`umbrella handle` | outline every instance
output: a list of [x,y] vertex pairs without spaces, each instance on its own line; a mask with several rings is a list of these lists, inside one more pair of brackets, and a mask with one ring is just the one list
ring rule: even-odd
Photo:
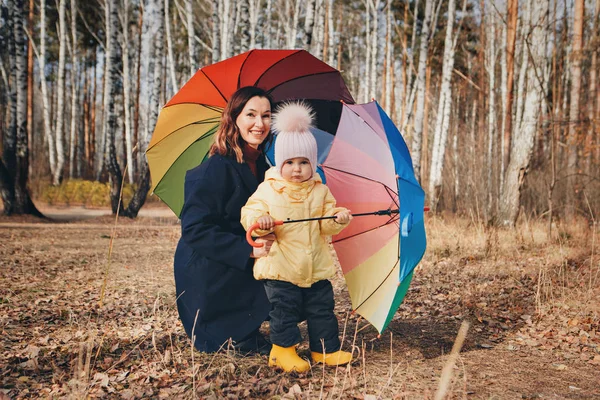
[[[251,225],[246,233],[246,239],[247,241],[252,247],[259,248],[264,246],[264,244],[255,242],[252,237],[252,232],[257,229],[259,228],[259,223],[253,223],[255,224]],[[278,221],[274,221],[274,226],[283,225],[284,221],[280,220]]]

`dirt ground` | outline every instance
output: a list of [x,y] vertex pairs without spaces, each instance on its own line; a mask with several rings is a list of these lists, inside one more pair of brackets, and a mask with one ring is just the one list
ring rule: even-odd
[[[165,209],[144,212],[137,220],[100,215],[80,210],[45,210],[54,220],[0,217],[0,399],[49,398],[279,398],[406,399],[434,397],[461,323],[466,320],[470,325],[462,350],[452,369],[446,398],[493,399],[600,399],[600,271],[598,231],[583,225],[579,227],[555,227],[555,235],[548,239],[545,224],[524,220],[516,230],[487,230],[468,219],[432,217],[427,221],[428,249],[403,304],[383,336],[357,315],[350,315],[350,303],[341,275],[334,279],[336,310],[344,337],[344,348],[353,350],[356,358],[351,366],[329,369],[315,368],[303,375],[287,375],[268,369],[266,357],[243,357],[228,349],[209,355],[193,351],[176,314],[172,258],[180,232],[178,221]],[[309,355],[305,342],[300,347],[301,355]]]

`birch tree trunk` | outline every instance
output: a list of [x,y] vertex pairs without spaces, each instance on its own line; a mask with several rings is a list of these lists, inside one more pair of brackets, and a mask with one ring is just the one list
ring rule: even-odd
[[[152,56],[154,60],[152,80],[148,82],[149,89],[148,110],[148,118],[145,133],[141,141],[141,154],[145,154],[147,148],[150,140],[150,134],[156,124],[160,107],[161,76],[163,55],[163,33],[164,29],[161,18],[157,18],[156,21],[150,21],[156,29],[153,37]],[[140,170],[140,174],[138,187],[131,200],[127,208],[123,214],[130,218],[135,218],[146,200],[148,192],[150,188],[150,175],[147,161],[144,156],[144,162],[141,163]],[[161,4],[160,0],[158,2],[158,15],[162,14]]]
[[580,118],[579,114],[580,102],[581,80],[581,65],[583,42],[583,34],[584,0],[575,0],[574,14],[573,18],[573,33],[571,59],[571,86],[569,116],[569,129],[567,143],[568,154],[567,177],[567,193],[566,216],[570,219],[574,216],[576,204],[576,180],[575,176],[578,169],[578,142]]
[[392,115],[391,101],[393,94],[392,71],[394,67],[394,61],[392,56],[393,48],[393,42],[392,35],[393,37],[392,24],[392,1],[388,0],[386,17],[386,29],[387,33],[386,38],[386,52],[385,56],[386,62],[385,61],[386,68],[384,72],[385,76],[385,84],[384,91],[385,95],[383,99],[385,105],[385,109]]
[[29,0],[29,7],[27,21],[27,25],[31,34],[30,40],[31,42],[27,47],[27,125],[28,147],[30,155],[32,154],[34,147],[33,131],[34,127],[34,71],[33,38],[34,16],[34,12],[35,4],[34,0]]
[[45,71],[46,71],[46,40],[47,36],[46,25],[46,0],[40,0],[40,53],[38,59],[40,74],[41,91],[42,99],[43,113],[44,133],[46,140],[45,140],[48,147],[49,164],[51,176],[54,176],[56,169],[56,150],[54,137],[50,123],[50,104]]
[[[371,39],[371,59],[370,76],[367,76],[367,79],[370,79],[370,85],[371,90],[370,97],[378,97],[377,88],[377,82],[378,70],[377,72],[378,59],[377,61],[380,37],[379,20],[378,16],[382,14],[384,3],[380,0],[376,0],[373,9],[373,25]],[[371,98],[367,99],[371,101]]]
[[506,65],[507,72],[505,106],[506,113],[504,123],[502,154],[502,161],[500,173],[503,179],[505,174],[505,170],[510,160],[512,128],[512,113],[513,95],[514,73],[514,60],[516,39],[518,12],[518,0],[508,0],[507,8],[507,12]]
[[56,120],[55,132],[57,159],[57,165],[53,177],[53,184],[58,186],[61,182],[63,177],[63,168],[65,160],[65,156],[63,136],[64,134],[64,114],[65,70],[66,48],[66,0],[59,0],[59,54],[57,78],[57,97]]
[[106,164],[110,179],[111,187],[110,192],[111,206],[113,214],[116,214],[122,207],[120,195],[123,177],[120,167],[117,161],[116,146],[117,114],[115,108],[115,100],[118,95],[118,81],[119,77],[118,62],[118,55],[116,47],[118,44],[118,19],[117,0],[106,0],[106,39],[105,52],[106,72],[104,94],[104,109],[105,119],[103,136],[105,136],[107,149],[106,154]]
[[272,21],[273,3],[272,5],[273,0],[267,0],[266,11],[266,23],[263,29],[265,31],[266,37],[266,41],[262,41],[267,49],[271,49],[272,47]]
[[173,94],[178,88],[178,86],[175,71],[175,60],[173,50],[173,43],[171,35],[169,12],[170,11],[169,0],[164,0],[164,23],[166,33],[168,56],[168,60],[169,74],[171,86],[172,91],[169,93]]
[[130,0],[124,0],[123,4],[122,19],[122,36],[123,40],[121,46],[123,70],[123,91],[124,117],[126,156],[127,174],[129,183],[133,184],[136,168],[133,157],[133,148],[131,114],[131,96],[130,59],[129,48],[130,44],[129,27],[129,14]]
[[4,205],[4,215],[17,215],[28,214],[42,216],[31,200],[27,187],[29,168],[29,155],[27,129],[27,61],[25,34],[23,25],[25,20],[23,0],[14,0],[8,3],[8,20],[9,30],[12,34],[9,40],[9,56],[14,67],[10,72],[12,76],[11,99],[11,120],[9,130],[4,136],[4,146],[2,159],[0,159],[0,192]]
[[[261,0],[249,0],[250,31],[250,49],[256,49],[256,37],[258,22],[260,7]],[[270,14],[269,16],[266,18],[270,18]]]
[[532,54],[529,60],[528,67],[524,72],[526,76],[526,94],[522,118],[516,121],[514,133],[514,142],[511,148],[510,160],[506,172],[506,180],[500,198],[499,220],[502,225],[509,226],[514,226],[520,209],[521,193],[525,175],[530,162],[534,142],[535,132],[537,128],[544,84],[539,80],[543,75],[542,71],[543,65],[546,61],[546,31],[548,24],[547,18],[548,0],[528,0],[529,5],[523,26],[529,28],[529,32],[524,36],[526,40],[524,52]]
[[220,55],[221,51],[220,46],[221,41],[220,34],[221,29],[220,26],[219,8],[220,0],[212,0],[212,15],[211,19],[212,23],[212,63],[216,63],[220,59]]
[[446,32],[444,46],[444,54],[442,72],[442,80],[435,129],[429,183],[429,194],[430,206],[435,212],[441,189],[448,130],[450,125],[450,114],[452,99],[451,77],[454,66],[454,55],[453,32],[455,8],[455,0],[449,0]]
[[425,102],[425,77],[427,65],[428,48],[430,33],[430,26],[432,14],[432,0],[425,0],[425,13],[420,41],[419,52],[419,60],[417,74],[417,99],[411,154],[416,178],[421,181],[421,159],[422,145],[423,117]]
[[77,49],[77,31],[76,27],[77,5],[77,0],[71,0],[70,8],[71,16],[71,46],[72,56],[70,80],[71,80],[71,116],[70,131],[69,154],[69,178],[73,179],[76,171],[75,158],[76,154],[77,132],[77,128],[78,110],[77,106],[78,102],[78,89],[79,65]]
[[239,53],[248,51],[250,44],[251,39],[250,36],[250,7],[249,0],[241,0],[240,5],[240,15],[239,28],[241,33],[240,46]]
[[497,128],[496,123],[496,106],[495,102],[496,68],[497,57],[496,46],[496,20],[494,11],[488,13],[485,19],[487,26],[489,30],[487,36],[488,44],[486,48],[487,52],[486,63],[486,68],[488,75],[488,136],[487,161],[487,210],[487,220],[489,221],[494,212],[495,206],[494,199],[496,199],[493,178],[494,155],[496,132]]
[[314,24],[315,20],[315,12],[316,0],[309,0],[306,4],[306,11],[305,22],[303,32],[302,43],[302,47],[309,52],[312,41]]
[[328,43],[326,44],[327,52],[327,58],[324,57],[329,65],[334,66],[335,48],[336,47],[335,42],[334,16],[334,0],[327,0],[328,6],[328,14],[327,16],[328,20],[327,24],[328,32],[327,39],[328,37]]
[[366,13],[365,14],[366,23],[365,34],[365,74],[364,85],[363,102],[366,103],[369,101],[369,95],[371,92],[371,88],[370,86],[371,82],[370,78],[371,58],[371,45],[370,35],[372,34],[371,29],[371,8],[372,0],[364,0],[365,2]]
[[195,73],[198,68],[198,63],[196,53],[195,38],[194,17],[192,5],[192,0],[185,0],[185,4],[187,23],[187,33],[188,51],[190,70],[190,78]]

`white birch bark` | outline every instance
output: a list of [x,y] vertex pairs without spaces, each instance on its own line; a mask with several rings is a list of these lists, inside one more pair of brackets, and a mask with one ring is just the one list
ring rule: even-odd
[[[507,102],[507,97],[508,93],[507,88],[507,76],[508,72],[507,67],[507,53],[506,49],[507,45],[507,29],[506,24],[501,24],[502,29],[501,33],[502,39],[502,44],[500,61],[501,75],[501,92],[502,114],[502,120],[501,125],[500,138],[501,160],[505,159],[503,154],[505,138],[503,132],[504,134],[506,126]],[[502,186],[503,178],[503,168],[500,168],[500,186]]]
[[41,92],[42,96],[43,119],[45,140],[48,147],[49,163],[51,176],[54,176],[56,169],[56,152],[54,136],[52,130],[50,120],[50,109],[49,98],[46,75],[44,71],[46,71],[46,41],[47,37],[46,24],[46,0],[40,0],[40,53],[38,57],[38,61],[40,73]]
[[302,33],[302,46],[305,50],[310,51],[310,47],[312,42],[313,36],[313,30],[315,23],[315,12],[316,0],[308,0],[306,4],[306,10],[305,21]]
[[312,48],[311,52],[318,58],[322,58],[324,35],[325,6],[323,6],[324,2],[323,0],[316,0],[315,5],[315,26],[313,30],[313,42],[311,48]]
[[382,14],[384,3],[382,0],[375,0],[372,10],[373,10],[372,30],[371,39],[371,60],[370,75],[366,78],[371,80],[369,86],[371,91],[368,100],[378,97],[377,88],[378,88],[377,81],[378,72],[377,68],[378,64],[378,51],[381,38],[381,32],[379,20],[379,15]]
[[386,52],[385,56],[387,61],[383,64],[386,65],[386,69],[384,72],[386,79],[385,78],[386,85],[385,89],[384,108],[392,115],[391,105],[392,93],[393,89],[392,80],[392,76],[391,72],[394,67],[393,65],[394,61],[392,57],[392,52],[393,42],[392,37],[393,33],[392,26],[392,1],[388,0],[386,16]]
[[250,49],[255,49],[257,45],[256,42],[257,42],[256,37],[259,15],[260,7],[261,0],[249,0],[250,26]]
[[433,0],[425,0],[425,14],[423,24],[423,28],[421,34],[419,50],[419,59],[417,73],[417,100],[416,111],[414,121],[414,127],[411,153],[415,175],[419,181],[421,178],[421,163],[422,141],[422,134],[424,121],[425,91],[426,90],[425,83],[426,66],[427,62],[430,32],[430,26],[432,14]]
[[485,20],[488,29],[487,36],[486,57],[486,68],[488,75],[488,133],[487,164],[487,206],[488,216],[490,216],[493,209],[493,172],[495,139],[497,130],[496,123],[496,106],[495,102],[496,66],[497,55],[496,44],[496,25],[495,10],[487,13]]
[[328,16],[327,14],[328,22],[328,41],[327,45],[328,51],[328,56],[327,63],[332,66],[334,65],[336,42],[334,23],[334,0],[327,0]]
[[219,15],[220,9],[221,0],[212,0],[212,14],[211,18],[212,26],[212,63],[216,63],[220,60],[221,48],[221,39],[220,35],[221,31],[220,22],[221,24],[221,19]]
[[69,178],[74,178],[75,167],[76,137],[77,121],[79,117],[77,108],[78,100],[77,79],[79,75],[79,67],[77,47],[77,31],[76,26],[77,4],[76,0],[71,0],[70,10],[71,12],[71,44],[72,56],[70,80],[71,82],[71,110],[69,156]]
[[239,6],[240,8],[240,17],[238,27],[241,33],[241,37],[239,43],[240,48],[239,49],[240,53],[244,52],[248,50],[250,46],[250,9],[249,0],[240,0]]
[[173,42],[172,40],[169,13],[170,9],[169,0],[164,0],[164,20],[167,44],[168,65],[171,90],[167,97],[170,97],[178,87],[175,70],[175,62],[173,50]]
[[196,52],[195,40],[195,36],[194,17],[192,5],[192,0],[185,0],[185,5],[187,24],[187,33],[188,51],[190,70],[190,78],[195,73],[198,68],[198,64]]
[[448,7],[448,14],[446,32],[444,46],[444,52],[442,72],[442,81],[435,128],[429,182],[429,198],[432,209],[435,210],[441,189],[447,138],[450,122],[450,113],[452,100],[451,81],[452,72],[454,65],[454,56],[455,52],[453,40],[453,33],[455,6],[455,0],[449,0]]
[[105,153],[107,169],[111,178],[111,192],[110,192],[112,212],[116,214],[120,200],[120,189],[123,177],[120,167],[117,161],[116,137],[118,120],[115,104],[115,100],[118,95],[118,81],[119,77],[117,48],[118,44],[118,17],[117,0],[107,0],[105,13],[106,17],[106,36],[105,55],[106,71],[104,91],[104,112],[103,135],[106,139],[105,145],[106,149]]
[[123,92],[124,114],[125,141],[126,149],[127,175],[129,183],[133,184],[136,167],[133,158],[133,147],[131,107],[131,93],[130,60],[129,49],[130,45],[129,34],[129,14],[130,0],[123,0],[122,23],[122,41],[121,45],[123,70]]
[[[272,22],[273,5],[272,2],[274,0],[267,0],[266,7],[266,23],[264,27],[263,26],[263,31],[266,36],[266,40],[263,40],[263,45],[268,49],[272,49],[272,26],[271,28]],[[279,21],[281,20],[279,17]]]
[[59,54],[57,78],[57,99],[56,118],[55,133],[57,157],[57,165],[53,177],[53,185],[59,185],[62,180],[63,170],[65,159],[64,143],[63,139],[64,131],[64,111],[65,107],[64,103],[65,91],[65,73],[66,47],[66,0],[60,0],[59,5],[59,21],[58,25],[59,31]]
[[511,149],[510,159],[506,173],[506,180],[500,198],[499,222],[503,225],[514,226],[520,209],[521,191],[525,175],[530,162],[534,143],[535,131],[537,127],[544,84],[540,80],[543,65],[546,60],[547,35],[545,31],[549,25],[547,20],[548,0],[528,0],[529,8],[525,13],[525,19],[522,26],[529,28],[525,37],[527,41],[524,45],[531,54],[531,58],[525,58],[528,68],[523,72],[526,76],[526,92],[522,117],[516,121],[513,136],[514,140]]
[[372,0],[364,0],[365,4],[366,11],[365,16],[365,47],[364,45],[365,53],[365,72],[364,76],[365,78],[362,87],[364,87],[364,92],[362,97],[364,103],[369,102],[369,95],[371,92],[371,88],[370,86],[371,82],[370,78],[371,74],[370,72],[371,66],[371,37],[372,32],[371,29],[371,18]]
[[568,151],[567,162],[567,203],[566,214],[573,218],[576,198],[576,180],[575,176],[578,171],[579,158],[578,153],[578,139],[580,123],[580,102],[582,70],[583,30],[584,9],[585,5],[584,0],[575,0],[573,20],[573,33],[571,57],[571,82],[569,116],[569,124],[567,146]]

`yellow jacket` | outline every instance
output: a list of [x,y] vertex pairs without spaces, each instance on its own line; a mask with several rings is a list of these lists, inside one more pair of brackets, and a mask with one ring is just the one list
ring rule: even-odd
[[[332,277],[335,272],[334,261],[328,241],[329,237],[340,232],[348,224],[339,224],[333,219],[284,224],[274,228],[276,239],[271,248],[268,256],[257,259],[254,266],[254,276],[256,280],[267,279],[286,281],[301,287],[310,287],[313,283]],[[277,168],[273,167],[266,172],[265,179],[241,210],[241,222],[246,230],[260,217],[268,214],[276,220],[293,220],[335,215],[346,208],[336,207],[336,200],[317,174],[307,181],[300,183],[288,182],[282,178]],[[274,231],[255,230],[255,236],[262,236]]]

